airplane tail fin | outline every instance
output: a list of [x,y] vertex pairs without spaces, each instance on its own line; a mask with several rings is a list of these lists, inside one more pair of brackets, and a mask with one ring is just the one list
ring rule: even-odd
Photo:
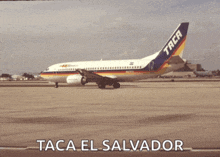
[[160,53],[165,53],[169,56],[174,56],[179,55],[182,59],[183,50],[185,46],[185,43],[188,29],[189,23],[187,22],[185,23],[181,23],[174,32],[169,39],[161,51],[163,51]]
[[164,47],[159,51],[155,57],[149,64],[149,66],[146,66],[145,70],[149,70],[149,71],[153,70],[155,71],[159,69],[165,62],[169,62],[169,61],[173,56],[177,56],[182,59],[182,56],[185,45],[186,39],[189,23],[187,22],[183,23],[181,23],[174,32],[166,43]]

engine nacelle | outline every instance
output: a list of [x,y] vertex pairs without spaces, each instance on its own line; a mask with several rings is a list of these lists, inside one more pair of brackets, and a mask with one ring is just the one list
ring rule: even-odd
[[74,74],[76,75],[71,75],[66,78],[66,82],[69,84],[76,85],[85,85],[87,83],[87,79],[79,74]]

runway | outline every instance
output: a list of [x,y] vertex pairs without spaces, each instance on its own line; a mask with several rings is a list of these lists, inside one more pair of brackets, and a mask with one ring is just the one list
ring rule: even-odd
[[[121,144],[123,140],[129,141],[146,140],[148,141],[155,140],[163,141],[168,139],[172,141],[178,139],[184,142],[183,148],[205,149],[220,149],[220,139],[219,135],[220,131],[220,106],[219,102],[220,82],[216,81],[212,82],[207,81],[203,82],[186,82],[182,81],[168,82],[170,81],[121,83],[121,89],[112,89],[112,87],[108,87],[104,90],[98,89],[96,84],[89,84],[83,87],[81,86],[73,87],[62,84],[58,89],[51,87],[54,85],[43,82],[11,82],[0,82],[0,89],[1,111],[0,109],[1,134],[0,147],[12,147],[16,148],[27,147],[39,148],[39,144],[35,140],[40,139],[56,141],[62,139],[66,141],[73,140],[76,147],[80,147],[81,140],[86,139],[94,141],[94,146],[97,148],[103,147],[102,141],[108,139],[111,146],[116,138]],[[13,152],[5,150],[0,152],[12,153]],[[62,143],[59,145],[65,147],[67,143]],[[142,154],[131,154],[137,157]]]

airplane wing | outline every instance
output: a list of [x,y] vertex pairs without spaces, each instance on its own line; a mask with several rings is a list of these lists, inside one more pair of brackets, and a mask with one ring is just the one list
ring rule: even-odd
[[107,84],[110,84],[114,82],[116,78],[117,77],[111,76],[103,76],[93,73],[95,72],[88,71],[84,69],[77,69],[76,71],[82,76],[86,77],[90,82],[92,81],[97,82],[99,82],[104,81],[109,83]]

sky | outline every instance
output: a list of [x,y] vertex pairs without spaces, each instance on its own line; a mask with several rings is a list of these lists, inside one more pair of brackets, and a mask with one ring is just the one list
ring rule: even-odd
[[181,22],[189,22],[189,27],[186,46],[182,57],[192,63],[201,64],[205,70],[215,70],[220,69],[220,2],[216,0],[117,0],[74,0],[72,1],[7,1],[1,1],[0,8],[0,73],[21,74],[25,72],[32,73],[39,73],[51,65],[58,63],[75,61],[106,60],[137,59],[145,57],[159,51],[164,46],[168,39],[176,28]]

